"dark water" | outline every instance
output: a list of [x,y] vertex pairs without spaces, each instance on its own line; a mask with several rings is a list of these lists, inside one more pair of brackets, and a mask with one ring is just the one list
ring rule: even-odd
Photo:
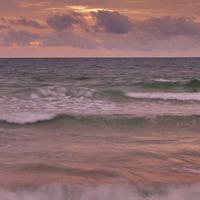
[[100,58],[83,59],[0,59],[0,200],[92,200],[96,199],[109,200],[113,199],[148,200],[198,200],[200,195],[200,58],[194,58]]

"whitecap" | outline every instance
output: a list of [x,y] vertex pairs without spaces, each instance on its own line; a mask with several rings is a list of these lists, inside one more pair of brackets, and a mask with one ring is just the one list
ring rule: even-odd
[[143,92],[145,93],[137,92],[131,92],[126,94],[127,96],[140,99],[155,99],[168,100],[172,100],[189,101],[200,101],[200,94],[199,92],[195,93],[190,93],[184,92],[180,93],[170,92]]

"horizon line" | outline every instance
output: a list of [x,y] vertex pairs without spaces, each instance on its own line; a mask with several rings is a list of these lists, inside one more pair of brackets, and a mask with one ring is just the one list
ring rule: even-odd
[[33,58],[38,59],[67,59],[82,58],[80,59],[87,58],[85,59],[90,58],[98,58],[96,59],[101,58],[200,58],[200,56],[68,56],[70,57],[66,56],[54,56],[56,57],[48,56],[26,56],[24,57],[20,56],[16,56],[8,57],[10,56],[6,56],[4,57],[0,57],[0,59],[35,59]]

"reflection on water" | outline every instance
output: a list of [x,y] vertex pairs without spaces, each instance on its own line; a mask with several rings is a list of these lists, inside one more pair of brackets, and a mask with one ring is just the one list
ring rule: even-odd
[[126,181],[136,184],[177,183],[194,183],[200,181],[200,138],[197,133],[185,132],[182,134],[168,131],[164,132],[144,132],[132,132],[128,131],[125,133],[119,131],[113,132],[107,127],[95,132],[95,128],[86,132],[82,126],[83,133],[80,129],[75,127],[67,130],[47,131],[47,128],[40,129],[41,133],[34,127],[26,127],[17,128],[14,134],[12,128],[6,132],[2,131],[0,136],[1,140],[0,146],[1,152],[0,160],[1,164],[0,169],[0,184],[10,184],[18,182],[23,183],[33,183],[37,184],[45,182],[54,182],[58,181],[70,183],[81,182],[96,183]]

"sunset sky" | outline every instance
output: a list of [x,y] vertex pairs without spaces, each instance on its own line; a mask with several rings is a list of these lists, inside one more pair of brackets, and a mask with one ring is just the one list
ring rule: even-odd
[[200,56],[200,0],[42,0],[0,0],[0,57],[47,57],[102,56]]

